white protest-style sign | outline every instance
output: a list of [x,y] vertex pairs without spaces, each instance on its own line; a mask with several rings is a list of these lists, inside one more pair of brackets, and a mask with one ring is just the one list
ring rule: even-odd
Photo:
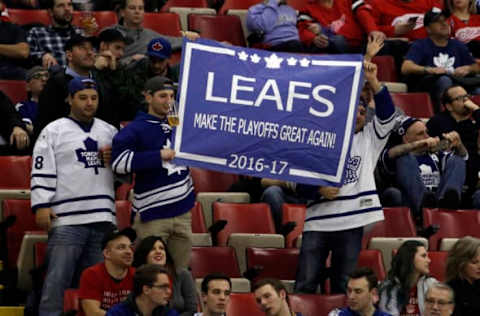
[[227,172],[244,174],[319,185],[341,185],[346,162],[351,144],[362,75],[362,55],[299,55],[264,51],[226,45],[202,39],[195,41],[184,41],[181,72],[178,94],[180,124],[176,129],[174,139],[175,163]]

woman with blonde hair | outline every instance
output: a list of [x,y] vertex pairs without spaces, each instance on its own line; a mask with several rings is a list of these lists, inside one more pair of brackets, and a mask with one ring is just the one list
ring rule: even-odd
[[455,293],[455,307],[453,315],[457,316],[468,315],[480,315],[480,239],[468,236],[458,240],[448,254],[446,272],[446,280],[448,285],[451,286]]
[[468,46],[469,50],[476,58],[480,58],[480,15],[477,13],[476,0],[445,0],[445,10],[451,14],[449,21],[452,28],[451,35]]

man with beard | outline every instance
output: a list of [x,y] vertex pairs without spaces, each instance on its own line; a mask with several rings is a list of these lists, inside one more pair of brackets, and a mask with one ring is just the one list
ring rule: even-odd
[[[33,27],[27,34],[27,41],[30,47],[30,55],[36,64],[42,64],[46,69],[56,65],[65,66],[68,61],[65,54],[65,45],[72,35],[82,33],[82,30],[72,25],[73,13],[72,0],[46,0],[47,9],[51,19],[52,24],[48,26]],[[84,35],[89,35],[94,33],[85,31]]]

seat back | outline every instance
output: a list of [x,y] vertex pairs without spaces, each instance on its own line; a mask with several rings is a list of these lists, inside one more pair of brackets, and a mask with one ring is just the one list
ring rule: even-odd
[[441,282],[445,282],[446,262],[448,256],[448,252],[446,251],[428,251],[428,255],[431,261],[430,266],[430,275],[431,275]]
[[226,192],[230,187],[234,183],[238,180],[238,175],[226,173],[199,168],[192,167],[190,170],[192,178],[194,183],[194,187],[195,193],[204,192]]
[[393,56],[388,55],[385,55],[381,56],[376,56],[372,58],[372,62],[376,64],[377,66],[377,76],[380,81],[395,82],[399,81],[398,80],[397,75],[397,71],[395,66],[395,62]]
[[207,0],[169,0],[162,6],[161,11],[164,12],[168,12],[171,7],[180,7],[201,8],[209,8]]
[[467,235],[479,238],[480,236],[480,231],[479,227],[480,221],[479,217],[480,215],[478,211],[468,210],[460,210],[454,211],[450,210],[430,209],[423,209],[424,222],[424,226],[427,227],[434,224],[439,225],[440,227],[439,231],[430,238],[429,242],[430,246],[430,250],[439,250],[440,242],[442,238],[460,238]]
[[36,242],[34,246],[34,267],[39,268],[45,261],[47,249],[47,242]]
[[17,190],[26,190],[30,189],[30,180],[32,161],[31,156],[0,156],[0,170],[2,170],[2,174],[0,177],[0,189]]
[[253,316],[261,316],[265,315],[258,307],[253,293],[231,293],[230,298],[230,302],[227,306],[226,315],[231,316],[246,316],[244,315]]
[[[118,23],[117,14],[113,11],[90,11],[89,14],[92,14],[95,19],[98,26],[98,28],[97,35],[102,30],[107,27],[114,25]],[[73,24],[79,27],[82,27],[82,18],[83,12],[81,11],[74,11],[73,14]]]
[[237,260],[234,249],[229,247],[192,247],[191,261],[190,265],[193,278],[203,278],[208,274],[221,271],[223,273],[232,278],[237,278],[241,277]]
[[75,310],[80,311],[79,293],[79,289],[66,289],[64,293],[64,312]]
[[379,281],[383,281],[386,277],[386,272],[384,267],[382,254],[379,250],[373,249],[361,249],[357,263],[357,267],[370,267],[375,273]]
[[11,215],[16,217],[15,223],[7,229],[7,241],[8,261],[9,267],[15,267],[25,231],[42,230],[35,224],[35,216],[31,209],[30,200],[12,200],[7,199],[2,201],[3,219]]
[[202,206],[198,201],[196,201],[193,208],[191,209],[192,227],[192,233],[207,233],[208,231],[206,227],[205,221],[203,213]]
[[384,208],[384,215],[385,219],[383,221],[377,222],[365,229],[361,248],[366,249],[371,238],[376,237],[416,237],[416,229],[410,211],[407,207],[395,207],[393,208]]
[[214,223],[219,220],[226,220],[227,222],[226,226],[217,235],[218,246],[226,246],[229,237],[231,233],[270,234],[275,234],[275,229],[269,205],[265,203],[260,203],[240,204],[215,202],[213,205],[213,215]]
[[300,313],[304,316],[327,316],[329,312],[336,308],[341,308],[345,306],[346,302],[346,295],[342,294],[327,295],[309,294],[289,294],[290,305],[293,311]]
[[155,13],[145,12],[144,18],[143,27],[151,29],[163,35],[176,36],[180,36],[181,27],[180,20],[179,16],[177,14],[164,12],[159,13]]
[[253,281],[265,278],[274,278],[282,280],[295,280],[299,254],[299,249],[295,248],[275,249],[277,248],[255,248],[247,248],[247,269],[255,268],[256,267],[260,269],[259,274]]
[[9,8],[8,13],[13,24],[14,23],[20,25],[35,24],[40,23],[46,26],[50,25],[51,21],[47,10],[41,9],[32,10],[22,9],[17,9]]
[[216,15],[218,16],[209,15],[191,14],[188,18],[189,29],[198,32],[201,37],[215,40],[220,42],[227,41],[233,45],[246,47],[246,43],[240,18],[235,15]]
[[126,228],[131,226],[131,219],[132,213],[131,206],[132,206],[130,201],[122,200],[120,201],[115,201],[116,214],[117,226],[119,230]]
[[289,233],[286,237],[286,243],[285,248],[296,248],[296,241],[298,237],[302,234],[306,215],[306,206],[301,204],[290,204],[284,203],[282,207],[282,224],[289,222],[295,222],[296,224],[294,230]]
[[394,104],[405,112],[406,115],[417,118],[431,118],[434,114],[433,106],[429,94],[425,92],[410,92],[408,93],[393,93],[391,94]]
[[289,0],[288,3],[290,6],[297,10],[301,10],[312,0]]
[[27,99],[26,82],[22,80],[0,80],[0,90],[4,92],[7,95],[14,105],[19,102]]
[[223,5],[222,6],[219,11],[219,14],[227,14],[228,10],[231,9],[247,9],[252,6],[261,2],[263,2],[260,0],[225,0]]

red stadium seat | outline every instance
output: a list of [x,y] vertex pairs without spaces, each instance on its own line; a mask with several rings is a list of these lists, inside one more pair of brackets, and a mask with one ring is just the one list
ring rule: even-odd
[[430,267],[430,275],[431,275],[441,282],[445,282],[446,260],[447,260],[448,252],[446,251],[430,251],[429,250],[428,255],[431,260]]
[[480,238],[480,213],[476,210],[459,210],[455,211],[449,210],[427,209],[423,208],[424,228],[434,224],[439,225],[440,230],[429,239],[429,250],[438,250],[440,245],[441,238],[460,238],[469,235],[475,237]]
[[223,273],[232,278],[237,278],[241,277],[234,249],[230,247],[192,247],[191,261],[190,265],[193,278],[203,278],[208,274],[221,271]]
[[433,106],[429,94],[425,92],[413,92],[411,93],[392,93],[392,98],[395,105],[400,108],[409,116],[417,118],[431,118],[434,114]]
[[201,204],[197,201],[196,201],[194,206],[191,211],[192,225],[192,233],[208,233],[208,231],[206,227],[205,221]]
[[327,316],[329,312],[336,308],[341,308],[345,306],[346,300],[346,296],[342,294],[328,295],[306,294],[289,294],[290,304],[293,311],[300,313],[304,316]]
[[[88,12],[91,13],[95,19],[98,26],[98,29],[97,34],[102,30],[107,27],[114,25],[118,23],[117,14],[113,11],[92,11]],[[74,11],[73,14],[73,24],[79,27],[83,27],[81,26],[83,12],[81,11]]]
[[472,101],[476,104],[480,106],[480,95],[473,95],[471,98]]
[[200,8],[208,8],[209,6],[207,0],[169,0],[162,6],[161,11],[164,12],[168,12],[171,7],[179,7]]
[[27,99],[26,82],[22,80],[0,80],[0,90],[6,94],[10,99],[14,105],[19,102]]
[[406,207],[398,207],[396,208],[384,208],[384,214],[385,220],[374,224],[370,231],[365,231],[362,242],[362,248],[366,249],[371,238],[376,237],[416,237],[416,230],[415,225],[411,216],[410,210]]
[[130,192],[133,188],[134,184],[126,183],[122,183],[116,190],[115,195],[115,199],[118,200],[128,200],[129,198]]
[[253,316],[264,316],[265,314],[258,307],[253,293],[232,293],[230,296],[230,302],[227,306],[226,315],[231,316],[246,316],[244,315]]
[[259,0],[225,0],[224,5],[220,8],[219,13],[220,14],[227,14],[228,9],[248,9],[249,7],[259,3],[263,1]]
[[181,27],[180,20],[178,15],[174,13],[148,13],[146,12],[144,16],[144,21],[143,26],[146,28],[152,29],[160,34],[172,36],[180,36]]
[[9,8],[8,13],[12,22],[19,25],[23,25],[40,23],[46,26],[51,24],[50,17],[47,10],[43,10],[37,9],[39,10],[16,9]]
[[357,267],[370,267],[375,273],[379,281],[383,281],[386,276],[386,272],[383,264],[383,260],[382,255],[380,251],[375,249],[362,249],[359,256],[357,263]]
[[282,224],[285,224],[289,222],[295,222],[296,225],[293,231],[289,233],[286,237],[285,246],[287,248],[292,248],[296,247],[296,242],[298,238],[303,232],[304,221],[306,216],[306,206],[299,204],[288,204],[284,203],[282,209],[283,214],[282,217]]
[[372,58],[372,62],[376,64],[377,66],[377,76],[380,81],[395,82],[399,81],[398,80],[397,75],[397,71],[395,66],[395,62],[393,56],[387,55],[383,55],[385,56],[376,56]]
[[131,202],[129,201],[123,200],[121,201],[115,201],[116,214],[117,226],[119,230],[121,230],[127,227],[131,227],[131,216],[132,212],[131,207]]
[[2,170],[2,174],[0,177],[0,189],[17,190],[30,190],[30,179],[32,162],[31,160],[31,156],[0,156],[0,170]]
[[288,3],[290,6],[297,10],[301,10],[312,0],[289,0]]
[[39,267],[45,262],[47,247],[47,243],[45,242],[36,242],[34,246],[34,265],[35,267]]
[[275,229],[269,205],[265,203],[237,204],[235,203],[225,203],[215,202],[213,205],[213,221],[214,223],[220,220],[226,220],[227,222],[226,226],[217,235],[218,246],[226,246],[229,238],[230,234],[235,233],[266,234],[275,234]]
[[77,289],[66,289],[64,293],[64,307],[63,311],[65,312],[69,311],[74,310],[80,311],[81,305],[80,307],[79,298],[79,290]]
[[191,14],[188,18],[189,29],[198,32],[201,37],[215,40],[220,42],[227,41],[233,45],[246,47],[246,44],[240,18],[235,15],[218,15],[220,16],[209,15]]
[[226,192],[230,187],[234,183],[238,180],[238,175],[225,173],[198,168],[192,167],[190,169],[191,175],[193,179],[195,193],[204,192]]
[[41,230],[35,223],[35,216],[31,209],[30,200],[11,200],[7,199],[2,201],[3,218],[10,216],[15,216],[16,220],[14,224],[7,229],[7,233],[6,240],[7,238],[8,263],[9,267],[15,267],[16,265],[22,241],[26,231]]
[[299,249],[295,248],[276,249],[274,248],[247,248],[247,269],[256,269],[259,273],[253,281],[254,282],[257,280],[264,278],[274,278],[282,280],[295,280],[296,272],[298,263]]

